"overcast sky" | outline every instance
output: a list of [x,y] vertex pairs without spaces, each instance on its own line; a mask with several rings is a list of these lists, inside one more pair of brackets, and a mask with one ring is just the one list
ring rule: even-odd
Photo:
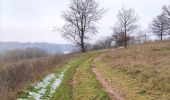
[[[64,39],[62,38],[61,34],[57,32],[53,32],[53,26],[60,27],[65,23],[61,17],[61,11],[68,9],[69,1],[70,0],[0,0],[0,41],[10,41],[31,42],[39,42],[60,43],[69,43]],[[97,36],[93,36],[93,39],[98,39],[96,38],[109,35],[113,32],[110,29],[114,24],[116,22],[116,18],[117,12],[122,6],[125,6],[125,8],[130,8],[128,7],[134,8],[136,12],[140,17],[139,25],[140,23],[141,27],[141,29],[146,29],[153,18],[159,14],[160,14],[162,6],[164,5],[168,5],[170,4],[170,0],[97,0],[100,2],[100,6],[104,8],[109,9],[102,19],[98,24],[98,28],[99,32]]]

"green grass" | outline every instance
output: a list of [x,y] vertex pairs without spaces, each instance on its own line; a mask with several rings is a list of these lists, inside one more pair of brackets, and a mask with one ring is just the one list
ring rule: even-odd
[[96,79],[96,78],[93,72],[92,73],[92,68],[91,63],[95,54],[92,54],[90,58],[86,59],[77,69],[75,74],[76,86],[74,89],[73,98],[73,100],[110,100],[110,99],[107,93],[103,90],[101,86]]
[[55,94],[52,96],[51,100],[70,100],[72,97],[72,87],[71,80],[72,82],[72,77],[74,74],[75,69],[80,65],[83,60],[84,59],[86,58],[76,58],[72,59],[68,65],[69,66],[71,67],[68,67],[67,71],[65,73],[63,80],[61,84],[57,89]]
[[[91,61],[95,55],[99,54],[101,52],[94,53],[96,52],[92,52],[90,53],[80,54],[80,55],[73,59],[72,59],[68,65],[70,66],[67,70],[65,74],[64,78],[61,84],[57,89],[55,94],[52,96],[51,100],[72,100],[70,99],[77,100],[108,100],[109,98],[106,92],[105,92],[97,81],[95,76],[92,71],[91,62]],[[77,86],[73,89],[72,81],[74,76],[76,76],[76,82],[79,83],[75,85]],[[73,92],[74,90],[74,94]]]

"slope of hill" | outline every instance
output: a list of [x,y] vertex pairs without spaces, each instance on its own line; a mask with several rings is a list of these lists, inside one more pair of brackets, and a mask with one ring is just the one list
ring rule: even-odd
[[101,55],[94,60],[95,66],[97,71],[103,78],[110,87],[111,90],[117,91],[117,93],[121,94],[125,99],[130,100],[170,100],[170,47],[170,43],[169,41],[166,41],[162,42],[148,43],[141,45],[133,46],[126,49],[116,49]]
[[[85,99],[90,100],[94,99],[101,100],[111,100],[109,99],[115,100],[170,100],[170,44],[170,41],[147,43],[140,45],[132,46],[126,49],[123,48],[103,51],[97,51],[85,54],[80,57],[82,58],[88,55],[93,55],[79,64],[75,70],[74,73],[70,74],[69,79],[63,82],[54,95],[53,100],[57,98],[63,99],[65,100],[69,100],[71,96],[76,100],[80,100]],[[108,94],[108,95],[101,91],[101,89],[105,90]],[[65,93],[66,96],[62,97],[61,93]],[[99,81],[100,85],[97,85]],[[71,88],[65,88],[66,86]],[[70,82],[72,84],[70,87]],[[98,89],[98,92],[95,90]],[[92,76],[95,75],[95,79],[94,76]],[[109,98],[108,97],[109,94]]]
[[62,44],[46,43],[29,43],[28,41],[28,43],[12,42],[0,42],[0,52],[6,51],[9,50],[19,49],[32,48],[38,48],[43,49],[50,53],[66,53],[71,51],[76,48],[72,45],[70,44]]
[[[58,68],[68,68],[66,69],[60,83],[57,87],[55,92],[50,95],[50,100],[57,100],[55,99],[64,100],[71,100],[69,99],[78,100],[170,100],[170,41],[165,41],[163,42],[145,43],[145,44],[128,47],[127,49],[123,48],[119,48],[110,50],[95,51],[77,55],[66,65]],[[41,90],[37,89],[28,88],[20,97],[27,98],[27,99],[32,98],[37,98],[33,95],[26,92],[29,91],[37,93],[41,93]],[[49,97],[47,94],[51,93],[49,88],[43,93],[46,93],[38,98],[44,98]],[[59,74],[63,72],[57,71]],[[51,84],[48,84],[51,88]]]

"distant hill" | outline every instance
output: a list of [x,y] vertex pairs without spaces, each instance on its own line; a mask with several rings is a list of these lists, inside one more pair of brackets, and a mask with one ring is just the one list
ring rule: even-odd
[[75,49],[76,49],[73,45],[69,44],[63,44],[47,43],[37,43],[39,42],[34,43],[26,42],[27,43],[13,42],[0,42],[0,52],[3,52],[9,50],[21,49],[30,48],[39,48],[44,50],[48,52],[53,54],[58,53],[68,53]]

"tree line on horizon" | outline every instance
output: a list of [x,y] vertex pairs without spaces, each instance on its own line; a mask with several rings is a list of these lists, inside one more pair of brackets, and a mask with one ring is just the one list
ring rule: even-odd
[[[145,41],[148,34],[148,33],[152,33],[157,36],[160,37],[160,40],[163,40],[163,36],[170,35],[170,5],[168,6],[167,7],[166,5],[162,7],[162,11],[160,15],[156,16],[153,20],[149,25],[149,32],[139,31],[139,26],[138,22],[139,20],[139,16],[135,11],[133,8],[125,9],[127,8],[123,7],[118,11],[117,18],[117,20],[112,29],[113,33],[111,35],[98,40],[93,47],[94,49],[103,48],[110,48],[111,45],[114,40],[115,44],[120,46],[124,46],[126,48],[129,42],[134,40],[137,38],[145,37]],[[69,6],[69,10],[64,11],[62,12],[62,16],[65,21],[65,24],[58,30],[63,34],[63,38],[64,37],[81,48],[81,52],[86,52],[87,49],[89,45],[89,41],[90,41],[92,35],[95,35],[98,31],[96,25],[97,23],[103,16],[107,11],[107,9],[101,8],[99,7],[99,3],[94,0],[71,0],[71,2]]]

